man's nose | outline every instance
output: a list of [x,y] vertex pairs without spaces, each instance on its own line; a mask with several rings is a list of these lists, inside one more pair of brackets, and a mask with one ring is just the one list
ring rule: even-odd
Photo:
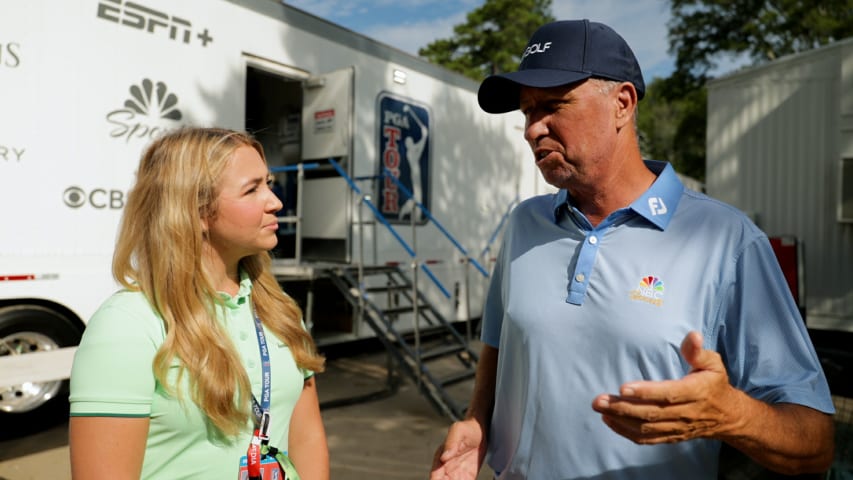
[[544,135],[547,134],[547,126],[544,121],[545,117],[540,114],[532,114],[527,117],[525,126],[524,137],[528,142],[532,142]]

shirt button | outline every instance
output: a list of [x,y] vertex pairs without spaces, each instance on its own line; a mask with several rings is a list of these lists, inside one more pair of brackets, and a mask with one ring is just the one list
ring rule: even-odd
[[248,367],[251,369],[255,368],[255,362],[250,360],[250,361],[247,362]]
[[246,341],[248,338],[248,333],[244,331],[242,331],[241,333],[240,331],[239,337],[241,341]]
[[581,273],[580,273],[575,276],[575,280],[579,282],[583,282],[585,279],[585,275]]
[[593,236],[590,236],[588,242],[593,245],[597,244],[597,237]]

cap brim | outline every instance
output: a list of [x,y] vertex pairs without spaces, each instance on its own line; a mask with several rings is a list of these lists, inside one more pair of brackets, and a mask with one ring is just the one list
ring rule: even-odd
[[548,88],[571,84],[591,77],[592,73],[552,69],[529,69],[503,74],[490,76],[483,81],[478,92],[478,101],[481,108],[488,113],[506,113],[519,108],[520,86],[539,88]]

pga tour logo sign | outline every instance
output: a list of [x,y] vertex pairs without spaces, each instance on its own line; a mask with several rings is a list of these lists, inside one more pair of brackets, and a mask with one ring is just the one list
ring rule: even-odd
[[390,223],[409,223],[414,219],[418,223],[425,223],[426,219],[420,208],[415,205],[419,203],[430,210],[430,172],[431,160],[430,137],[430,113],[427,108],[408,100],[382,93],[377,100],[379,168],[379,176],[378,201],[380,210]]

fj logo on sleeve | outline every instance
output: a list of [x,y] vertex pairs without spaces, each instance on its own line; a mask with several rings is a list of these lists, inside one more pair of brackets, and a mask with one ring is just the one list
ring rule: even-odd
[[648,199],[648,203],[651,213],[651,214],[655,216],[660,215],[667,213],[667,208],[664,203],[663,199],[659,197],[653,197]]

